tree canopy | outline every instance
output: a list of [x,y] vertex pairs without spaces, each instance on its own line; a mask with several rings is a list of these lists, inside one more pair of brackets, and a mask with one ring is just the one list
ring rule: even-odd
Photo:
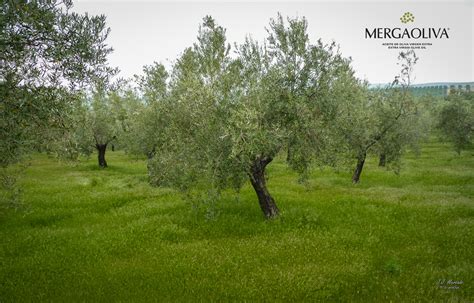
[[105,42],[109,32],[105,22],[105,16],[80,15],[71,11],[72,1],[68,0],[36,1],[6,1],[0,4],[1,17],[0,22],[1,35],[0,66],[0,134],[2,141],[0,148],[0,164],[4,167],[17,160],[26,152],[44,140],[42,136],[49,129],[62,126],[64,117],[75,100],[72,93],[78,88],[87,86],[94,81],[105,81],[116,72],[107,63],[107,56],[112,50]]
[[331,121],[337,113],[332,99],[338,94],[344,94],[342,82],[355,81],[349,60],[340,55],[335,44],[326,45],[319,41],[311,44],[307,32],[307,21],[303,18],[285,20],[281,15],[271,21],[266,42],[262,45],[250,37],[241,45],[236,46],[237,58],[230,57],[230,45],[226,43],[225,30],[210,17],[205,17],[199,31],[197,41],[193,46],[185,50],[174,66],[170,76],[168,96],[156,105],[155,120],[165,122],[156,129],[159,134],[155,155],[149,162],[151,180],[155,184],[175,186],[184,190],[206,186],[216,191],[229,187],[238,189],[249,179],[256,192],[263,214],[269,218],[278,215],[278,209],[266,186],[265,167],[282,151],[288,152],[288,163],[300,173],[305,173],[315,158],[325,163],[330,157],[327,152],[333,143],[329,134],[334,131]]
[[[308,24],[306,18],[284,18],[280,15],[270,20],[265,41],[258,42],[248,35],[244,42],[232,48],[226,39],[226,30],[208,15],[204,18],[199,28],[196,42],[182,52],[169,71],[161,63],[143,66],[143,74],[135,76],[136,88],[120,81],[111,86],[109,80],[117,71],[107,65],[107,56],[113,50],[105,44],[108,33],[104,16],[81,15],[71,12],[71,1],[4,2],[1,7],[3,15],[1,22],[3,44],[0,91],[2,97],[0,131],[3,138],[0,147],[1,166],[6,167],[28,150],[54,146],[69,158],[76,158],[80,153],[88,155],[97,149],[99,166],[106,167],[105,152],[110,143],[117,144],[131,154],[146,155],[151,185],[176,187],[189,196],[200,191],[216,196],[224,189],[231,188],[237,191],[249,180],[256,193],[261,210],[267,219],[279,215],[279,209],[267,186],[266,168],[279,154],[304,180],[312,167],[357,162],[352,181],[358,183],[368,152],[380,156],[380,165],[388,164],[398,171],[401,155],[408,146],[415,147],[420,136],[418,107],[409,90],[414,66],[418,60],[413,51],[400,53],[401,72],[387,89],[369,90],[367,83],[355,78],[350,59],[342,56],[336,43],[325,44],[321,40],[311,41],[308,34]],[[447,134],[463,131],[469,135],[472,130],[467,107],[456,101],[456,106],[443,110],[440,127]],[[453,139],[464,148],[469,140]],[[450,122],[454,114],[460,123],[454,125]]]
[[[358,183],[368,154],[373,153],[380,156],[380,165],[392,164],[397,172],[399,168],[401,155],[407,146],[415,147],[420,135],[418,131],[418,110],[417,105],[409,89],[412,74],[417,58],[413,51],[401,53],[399,57],[401,68],[401,72],[390,85],[382,89],[369,90],[366,85],[361,84],[352,86],[350,99],[343,102],[336,120],[334,121],[344,141],[339,151],[346,151],[348,158],[355,158],[357,162],[352,179],[353,183]],[[346,82],[346,88],[350,89]]]

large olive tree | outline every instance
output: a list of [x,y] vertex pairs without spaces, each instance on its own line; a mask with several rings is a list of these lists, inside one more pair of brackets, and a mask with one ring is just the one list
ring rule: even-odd
[[344,93],[344,86],[337,83],[353,78],[349,62],[340,56],[335,45],[325,45],[319,40],[315,45],[309,41],[306,19],[284,19],[280,15],[275,20],[271,20],[266,43],[261,45],[249,38],[241,45],[236,47],[236,58],[229,56],[230,46],[226,43],[225,30],[210,17],[206,17],[199,31],[198,40],[191,48],[186,49],[173,68],[169,85],[169,96],[157,104],[156,115],[164,122],[160,131],[161,143],[156,145],[156,153],[149,166],[152,183],[175,186],[184,189],[209,187],[217,191],[226,187],[240,188],[249,179],[257,195],[260,207],[266,219],[279,215],[279,210],[267,187],[265,174],[266,168],[280,152],[286,152],[289,165],[302,173],[306,172],[315,158],[324,161],[331,158],[326,152],[333,144],[332,135],[335,129],[331,122],[337,114],[337,107],[333,101],[334,96]]

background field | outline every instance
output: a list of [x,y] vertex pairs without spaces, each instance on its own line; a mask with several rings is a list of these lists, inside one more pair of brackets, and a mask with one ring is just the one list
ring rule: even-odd
[[[360,184],[355,186],[350,183],[350,172],[314,171],[307,185],[298,184],[296,176],[280,161],[269,165],[269,188],[283,213],[278,220],[264,221],[252,188],[247,184],[238,197],[229,193],[214,207],[195,210],[173,190],[148,187],[145,162],[132,160],[120,152],[108,152],[109,169],[99,170],[94,157],[73,167],[42,155],[34,156],[22,180],[24,205],[21,209],[4,211],[0,218],[0,302],[19,301],[214,301],[282,301],[437,302],[474,302],[474,237],[474,159],[472,150],[457,156],[448,145],[433,142],[424,145],[421,156],[407,155],[400,177],[376,166],[376,159],[371,158],[364,170]],[[448,280],[462,282],[454,290]]]

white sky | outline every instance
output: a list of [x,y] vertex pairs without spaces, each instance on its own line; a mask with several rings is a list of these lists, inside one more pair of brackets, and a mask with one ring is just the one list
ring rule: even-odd
[[[353,66],[358,76],[373,83],[386,83],[392,81],[399,69],[396,64],[398,51],[388,49],[382,46],[382,42],[433,42],[432,46],[425,50],[416,51],[419,58],[415,71],[415,83],[440,82],[466,82],[474,80],[473,54],[474,50],[473,28],[474,0],[442,1],[379,1],[375,2],[345,1],[324,2],[315,0],[303,2],[275,1],[265,0],[257,2],[245,1],[236,2],[224,1],[217,2],[183,1],[172,2],[154,1],[80,0],[75,2],[74,10],[78,12],[87,12],[94,15],[103,14],[107,16],[107,24],[112,29],[107,43],[114,48],[114,52],[110,57],[110,63],[121,68],[120,76],[127,78],[140,73],[143,66],[158,61],[168,67],[186,47],[195,42],[199,25],[205,15],[212,15],[220,26],[226,27],[228,43],[242,42],[247,34],[251,34],[255,39],[262,41],[266,36],[265,28],[271,18],[279,12],[284,16],[305,16],[309,24],[308,28],[311,41],[315,41],[319,38],[328,43],[334,40],[339,44],[342,54],[353,59]],[[420,27],[449,28],[450,39],[444,40],[433,39],[428,41],[365,40],[364,33],[366,28],[381,27]],[[415,17],[415,22],[407,25],[402,24],[399,19],[406,12],[411,12]]]

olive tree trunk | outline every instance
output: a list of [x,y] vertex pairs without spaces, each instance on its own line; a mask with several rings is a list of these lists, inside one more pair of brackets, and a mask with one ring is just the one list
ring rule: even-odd
[[260,207],[264,215],[267,219],[276,217],[279,213],[279,210],[274,200],[270,194],[267,188],[265,176],[265,168],[273,159],[269,157],[256,159],[251,167],[251,171],[249,175],[251,183],[257,195]]
[[387,154],[384,153],[380,154],[379,160],[379,164],[377,164],[381,167],[385,167],[386,163],[386,155]]
[[358,160],[357,163],[356,168],[352,177],[352,182],[355,183],[359,183],[361,174],[362,172],[366,157],[366,153],[364,152],[358,156]]
[[155,183],[153,176],[155,174],[154,172],[153,165],[154,165],[153,161],[152,161],[156,153],[156,149],[154,146],[151,150],[147,151],[146,150],[147,164],[148,179],[150,183]]
[[96,148],[98,152],[98,163],[100,167],[105,168],[107,167],[107,163],[105,158],[105,154],[107,146],[107,144],[96,144]]

